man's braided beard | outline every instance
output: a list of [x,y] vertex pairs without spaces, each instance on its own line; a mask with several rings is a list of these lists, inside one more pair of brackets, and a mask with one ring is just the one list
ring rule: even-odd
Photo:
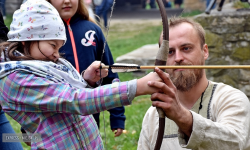
[[[203,69],[187,69],[183,71],[174,72],[174,70],[172,69],[167,71],[169,71],[170,78],[178,90],[184,92],[188,91],[197,84],[202,77],[203,75]],[[179,63],[175,65],[194,65],[191,63]],[[204,65],[204,60],[202,59],[200,63],[197,65]]]

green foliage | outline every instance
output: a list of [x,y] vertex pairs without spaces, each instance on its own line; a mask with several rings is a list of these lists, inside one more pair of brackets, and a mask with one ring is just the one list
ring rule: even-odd
[[10,29],[10,25],[12,21],[12,16],[9,14],[7,14],[6,19],[4,21],[6,26]]
[[238,1],[234,1],[233,6],[233,7],[237,9],[246,8],[250,8],[250,7],[249,3],[245,2]]

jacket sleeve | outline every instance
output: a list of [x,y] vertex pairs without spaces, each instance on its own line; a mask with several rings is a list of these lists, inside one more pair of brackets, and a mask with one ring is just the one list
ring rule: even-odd
[[[126,118],[124,114],[125,113],[125,109],[124,106],[120,106],[122,107],[118,107],[108,110],[110,113],[110,121],[111,129],[116,129],[118,128],[125,129],[125,122]],[[106,65],[113,65],[114,63],[114,62],[111,51],[110,50],[108,44],[106,44],[105,51],[103,55],[102,62]],[[104,35],[101,33],[103,32],[99,32],[97,48],[98,51],[97,54],[98,59],[101,60],[101,57],[105,40]],[[112,83],[112,80],[119,77],[117,73],[113,73],[110,69],[109,72],[108,76],[103,79],[102,85],[104,85]]]
[[96,113],[105,110],[124,105],[128,105],[132,102],[129,99],[128,85],[129,85],[131,81],[127,82],[115,82],[109,85],[102,86],[94,89],[86,89],[88,88],[77,89],[66,83],[56,83],[47,79],[37,76],[33,74],[29,74],[22,71],[18,71],[13,73],[2,79],[0,83],[1,87],[0,91],[2,99],[5,99],[1,102],[3,105],[3,109],[10,109],[18,111],[35,112],[42,112],[40,111],[48,112],[69,113],[74,114],[87,115]]
[[107,110],[110,112],[110,123],[111,129],[119,129],[117,128],[125,129],[125,122],[126,118],[124,114],[125,113],[125,109],[123,105],[122,107],[118,107],[111,109]]

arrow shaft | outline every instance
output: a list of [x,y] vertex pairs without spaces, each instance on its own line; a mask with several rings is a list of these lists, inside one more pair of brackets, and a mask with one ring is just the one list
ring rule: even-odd
[[203,65],[197,66],[199,65],[194,65],[186,66],[188,65],[182,66],[117,66],[113,65],[115,66],[102,66],[103,69],[110,69],[108,68],[115,69],[128,69],[126,68],[131,69],[155,69],[153,68],[158,67],[160,69],[250,69],[250,65]]
[[213,65],[209,66],[211,65],[206,65],[198,66],[192,65],[194,66],[140,66],[140,69],[155,69],[153,68],[157,67],[161,69],[250,69],[250,65],[221,65],[215,66]]

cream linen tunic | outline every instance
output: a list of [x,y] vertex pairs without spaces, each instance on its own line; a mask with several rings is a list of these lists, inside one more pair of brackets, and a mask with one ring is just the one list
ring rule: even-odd
[[[209,115],[210,115],[209,119],[206,118],[197,113],[199,108],[192,108],[191,112],[193,116],[193,130],[191,135],[189,141],[185,141],[183,134],[184,133],[178,132],[178,128],[174,122],[166,118],[166,127],[173,129],[166,136],[166,129],[164,134],[164,138],[162,143],[161,150],[181,150],[185,149],[204,150],[250,150],[250,104],[249,100],[245,94],[239,90],[225,84],[212,82],[210,80],[210,84],[218,84],[214,92],[209,109],[210,109]],[[158,114],[155,107],[150,107],[146,113],[143,120],[142,127],[138,144],[138,150],[153,150],[155,145],[158,131]],[[198,107],[200,106],[195,104],[194,107]],[[197,102],[198,104],[201,98]]]

